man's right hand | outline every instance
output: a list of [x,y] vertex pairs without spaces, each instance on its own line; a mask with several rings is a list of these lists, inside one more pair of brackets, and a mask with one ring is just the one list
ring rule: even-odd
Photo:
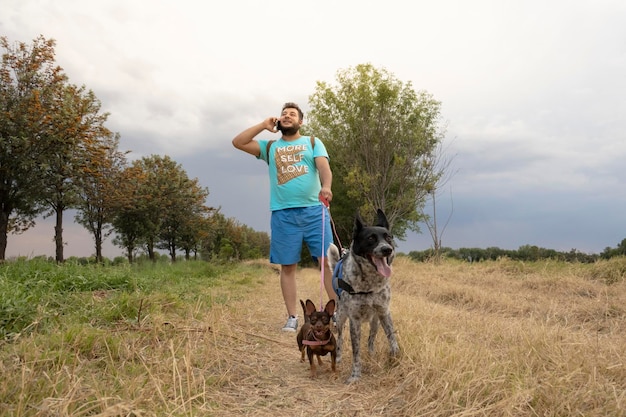
[[265,129],[269,130],[273,133],[277,133],[279,131],[276,127],[277,122],[281,119],[274,117],[268,117],[264,122]]

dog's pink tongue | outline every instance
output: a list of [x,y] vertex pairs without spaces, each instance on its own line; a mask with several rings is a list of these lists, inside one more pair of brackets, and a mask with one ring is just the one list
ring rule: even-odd
[[385,277],[388,278],[391,276],[392,270],[390,266],[388,265],[387,260],[388,259],[384,258],[373,257],[374,264],[375,264],[378,272]]

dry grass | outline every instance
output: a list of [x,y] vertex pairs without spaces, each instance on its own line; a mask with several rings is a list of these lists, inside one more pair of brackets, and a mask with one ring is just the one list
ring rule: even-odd
[[[281,334],[284,312],[276,271],[267,267],[258,283],[245,290],[207,289],[207,297],[227,298],[226,304],[197,303],[190,307],[186,316],[149,316],[138,326],[122,326],[118,329],[68,329],[55,337],[32,336],[1,348],[0,414],[15,416],[236,416],[380,416],[626,416],[626,283],[623,277],[607,284],[597,272],[605,265],[525,264],[509,261],[472,264],[450,262],[439,266],[415,263],[399,257],[394,264],[392,311],[402,351],[398,365],[387,363],[387,345],[381,332],[375,354],[364,356],[364,375],[356,385],[343,384],[350,372],[351,356],[348,350],[334,378],[327,363],[316,381],[309,378],[308,363],[301,363],[294,334]],[[299,297],[320,301],[319,271],[307,269],[299,272]]]

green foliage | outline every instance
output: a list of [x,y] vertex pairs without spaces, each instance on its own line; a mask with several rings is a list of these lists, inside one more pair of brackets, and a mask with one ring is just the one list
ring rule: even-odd
[[604,259],[609,259],[613,257],[620,256],[626,256],[626,239],[623,239],[617,246],[616,248],[606,247],[602,253],[599,255]]
[[386,211],[393,233],[399,238],[405,237],[406,230],[419,230],[420,214],[428,192],[436,183],[438,174],[430,162],[442,135],[439,123],[440,103],[427,93],[414,91],[411,84],[401,82],[386,70],[374,68],[371,64],[363,64],[337,73],[336,85],[318,81],[315,93],[310,97],[309,130],[324,141],[328,149],[333,173],[333,216],[340,239],[348,244],[352,234],[355,212],[360,211],[366,221],[370,221],[379,207]]
[[232,218],[227,218],[218,212],[214,212],[209,218],[209,228],[203,237],[201,242],[203,259],[241,260],[267,258],[269,254],[270,240],[269,235],[265,232],[258,232]]

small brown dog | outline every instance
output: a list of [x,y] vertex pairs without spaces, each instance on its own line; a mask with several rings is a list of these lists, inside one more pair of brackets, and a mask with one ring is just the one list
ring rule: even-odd
[[304,311],[305,321],[297,336],[298,347],[301,353],[301,361],[304,362],[304,355],[305,347],[308,356],[312,378],[316,378],[316,365],[313,357],[316,356],[318,365],[322,364],[321,357],[331,353],[331,367],[333,372],[336,372],[336,341],[331,329],[331,319],[335,309],[335,300],[329,300],[323,311],[317,311],[315,305],[311,300],[307,299],[306,304],[300,301]]

